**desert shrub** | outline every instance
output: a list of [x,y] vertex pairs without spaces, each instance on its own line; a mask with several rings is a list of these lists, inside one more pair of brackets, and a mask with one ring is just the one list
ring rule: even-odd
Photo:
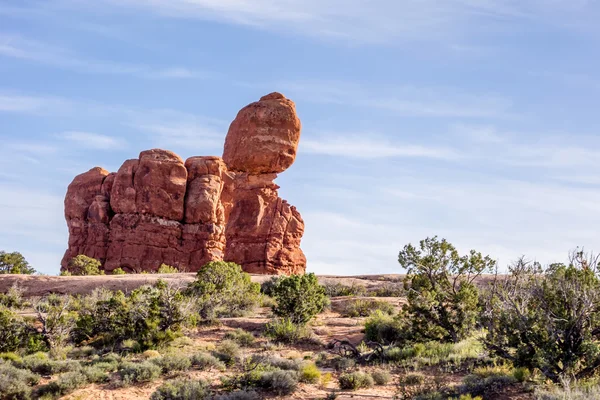
[[485,398],[494,398],[492,396],[502,393],[505,388],[515,383],[517,381],[514,377],[507,375],[491,375],[485,378],[475,375],[469,375],[463,379],[463,384],[459,387],[459,391],[463,394],[469,394],[477,396],[481,395]]
[[372,372],[371,371],[371,376],[376,385],[385,385],[391,381],[391,375],[388,371],[382,370],[376,370]]
[[275,369],[295,371],[299,371],[302,366],[301,360],[295,359],[288,359],[280,357],[272,356],[267,356],[255,354],[250,359],[250,365],[261,365],[265,366],[272,367],[271,369]]
[[109,377],[107,371],[98,365],[93,366],[84,367],[82,371],[90,383],[102,383],[108,381]]
[[126,273],[126,271],[119,267],[119,268],[114,269],[111,273],[113,275],[125,275]]
[[473,369],[472,374],[477,376],[481,378],[486,378],[492,376],[503,376],[511,374],[511,368],[505,365],[492,365],[490,366],[485,366],[477,367]]
[[267,296],[273,296],[273,288],[278,284],[282,277],[283,276],[274,276],[269,279],[270,280],[264,281],[261,285],[261,293]]
[[168,374],[174,372],[185,371],[191,368],[192,364],[190,358],[182,354],[172,353],[173,354],[168,354],[163,357],[157,358],[152,359],[152,363],[153,362],[161,367],[163,373]]
[[29,265],[29,264],[21,253],[17,252],[8,253],[4,251],[0,251],[0,274],[27,274],[31,275],[36,273],[35,269]]
[[126,386],[135,383],[150,382],[159,378],[161,374],[161,367],[149,361],[139,362],[141,363],[126,362],[122,363],[118,373],[122,382]]
[[363,388],[369,388],[373,386],[374,382],[373,378],[369,375],[365,373],[359,372],[354,372],[350,373],[345,373],[339,376],[339,384],[341,389],[346,390],[357,390]]
[[223,372],[226,368],[224,363],[214,356],[210,354],[202,353],[197,353],[191,356],[191,360],[192,366],[193,366],[201,370],[215,369]]
[[535,388],[533,396],[534,400],[587,400],[600,398],[600,386],[582,387],[572,386],[566,382],[563,382],[563,386],[558,386],[548,387],[540,386]]
[[354,359],[345,357],[337,357],[331,361],[331,366],[337,371],[343,372],[353,368],[356,366],[356,362]]
[[63,374],[56,380],[40,387],[36,391],[36,396],[45,398],[48,397],[57,397],[64,396],[90,383],[89,382],[87,377],[82,370],[78,371],[74,371]]
[[72,296],[51,294],[46,297],[33,301],[33,307],[36,312],[38,320],[42,325],[42,329],[41,333],[44,341],[50,349],[64,347],[68,341],[72,332],[76,326],[76,321],[77,315],[72,309]]
[[39,381],[40,377],[28,371],[16,368],[16,367],[8,363],[0,362],[0,398],[8,400],[27,400],[31,398],[32,390],[31,386],[37,384]]
[[338,282],[332,283],[327,281],[324,285],[325,294],[329,297],[357,296],[365,296],[367,291],[365,286],[358,284],[353,282],[352,285],[344,285]]
[[264,335],[279,342],[288,343],[296,343],[309,337],[311,333],[309,328],[305,326],[296,324],[289,319],[285,318],[273,320],[266,325]]
[[151,400],[199,400],[208,399],[210,395],[209,385],[204,381],[201,380],[197,381],[187,379],[185,380],[178,380],[167,382],[158,387],[154,393],[150,397]]
[[517,367],[525,367],[531,370],[538,368],[550,381],[559,382],[565,375],[580,380],[591,376],[599,369],[598,355],[600,351],[600,345],[598,341],[598,326],[600,326],[600,310],[597,306],[600,301],[600,280],[597,275],[597,262],[589,263],[584,257],[583,253],[574,253],[570,265],[556,264],[550,266],[544,271],[538,263],[529,263],[522,258],[510,267],[511,275],[504,279],[498,279],[487,303],[486,319],[488,332],[485,341],[487,348],[496,355],[510,361]]
[[0,353],[0,360],[9,361],[13,362],[14,363],[21,363],[22,361],[22,357],[17,354],[13,352],[7,352],[5,353]]
[[235,342],[230,340],[224,340],[219,344],[217,348],[213,353],[216,358],[228,365],[233,365],[236,361],[240,354],[240,349],[239,345]]
[[405,285],[409,287],[406,304],[403,309],[407,321],[408,339],[416,341],[432,340],[450,342],[457,342],[469,336],[475,328],[479,310],[479,292],[473,281],[485,271],[491,271],[495,264],[494,260],[473,250],[467,256],[460,256],[456,248],[444,239],[440,240],[434,237],[422,240],[418,249],[411,244],[407,245],[399,254],[398,260],[402,267],[408,270]]
[[227,332],[224,336],[224,339],[233,341],[237,343],[241,346],[250,347],[255,341],[255,337],[251,333],[246,331],[242,329],[235,329],[237,330]]
[[531,373],[528,369],[523,367],[518,367],[520,368],[515,368],[512,373],[513,376],[517,381],[522,383],[530,379],[531,375]]
[[410,373],[403,377],[402,382],[405,384],[410,386],[421,385],[425,382],[425,377],[422,373],[418,373],[414,372],[416,373]]
[[50,375],[58,373],[71,372],[81,369],[81,364],[77,361],[73,360],[57,361],[51,360],[46,353],[40,352],[23,357],[21,362],[15,364],[20,367],[42,375]]
[[83,347],[78,347],[71,349],[68,353],[68,357],[74,359],[83,359],[88,358],[92,356],[96,353],[96,351],[93,347],[89,346],[81,346]]
[[293,275],[281,278],[273,289],[273,296],[276,300],[277,304],[273,309],[273,313],[280,317],[288,319],[295,324],[303,325],[307,323],[323,310],[328,303],[324,288],[318,282],[317,277],[312,273],[302,275]]
[[171,341],[176,338],[182,326],[189,317],[190,303],[183,295],[179,289],[162,281],[158,281],[154,286],[143,286],[126,295],[120,291],[112,292],[104,290],[98,290],[80,300],[79,317],[74,335],[77,342],[90,341],[96,345],[109,345],[129,340],[139,341],[139,349],[132,349],[142,351]]
[[377,310],[365,321],[365,338],[370,341],[373,341],[385,344],[395,342],[400,338],[404,338],[406,330],[404,322],[399,316],[393,317],[390,315]]
[[0,306],[4,306],[8,308],[15,309],[19,309],[24,306],[24,302],[22,294],[23,294],[23,289],[16,285],[12,285],[6,293],[0,293]]
[[104,275],[104,271],[101,269],[101,265],[100,261],[82,254],[73,257],[68,263],[67,270],[71,275],[77,276],[100,275]]
[[241,391],[235,391],[228,393],[215,396],[213,400],[259,400],[260,396],[256,392],[252,391],[245,391],[239,390]]
[[299,374],[299,381],[305,383],[315,384],[319,382],[321,377],[321,372],[318,368],[314,363],[305,363],[300,367]]
[[0,307],[0,352],[8,352],[17,350],[22,345],[24,336],[28,330],[28,329],[23,320],[17,313],[1,304]]
[[198,299],[198,307],[201,318],[208,320],[213,320],[218,317],[239,316],[257,307],[260,295],[260,284],[251,282],[250,275],[242,271],[241,267],[234,263],[219,261],[208,262],[198,273],[196,280],[189,286],[188,293]]
[[270,371],[263,373],[260,380],[260,384],[263,388],[274,392],[281,396],[284,395],[288,395],[292,393],[296,390],[298,383],[297,373],[292,371],[274,370],[276,371]]
[[398,283],[388,282],[376,288],[369,289],[366,294],[367,296],[380,297],[406,297],[406,291],[403,284],[398,282]]
[[158,274],[168,274],[179,273],[179,271],[177,268],[163,263],[159,268],[157,271]]
[[142,353],[142,357],[145,359],[153,359],[162,357],[160,353],[156,350],[147,350]]
[[348,317],[352,318],[359,317],[366,317],[370,315],[375,311],[379,311],[384,314],[393,315],[395,312],[393,305],[384,301],[368,299],[354,299],[346,303],[340,313],[344,317]]

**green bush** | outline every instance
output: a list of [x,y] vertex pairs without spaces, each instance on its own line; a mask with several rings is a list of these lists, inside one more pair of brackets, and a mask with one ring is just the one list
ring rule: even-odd
[[104,271],[101,269],[101,265],[100,261],[82,254],[72,258],[68,263],[67,270],[71,275],[77,276],[98,275],[104,275]]
[[514,377],[506,375],[492,375],[484,378],[474,375],[469,375],[463,379],[463,383],[459,389],[462,394],[469,394],[477,396],[481,395],[485,398],[494,398],[490,397],[502,393],[505,388],[517,382]]
[[517,381],[522,383],[530,379],[531,375],[531,373],[527,368],[521,367],[520,368],[516,368],[514,369],[512,374],[513,376]]
[[369,375],[365,373],[359,372],[353,372],[351,373],[345,373],[339,376],[339,380],[340,388],[344,390],[357,390],[363,388],[369,388],[373,386],[374,382],[373,378]]
[[201,400],[210,398],[210,393],[209,386],[205,381],[179,380],[167,382],[157,388],[150,398],[152,400]]
[[121,366],[118,372],[122,382],[126,386],[130,385],[134,383],[151,382],[159,378],[161,374],[161,367],[148,361],[138,363],[128,362],[124,362]]
[[17,354],[13,352],[8,352],[4,353],[0,353],[0,360],[8,361],[12,361],[13,363],[17,363],[17,364],[22,362],[22,357]]
[[580,380],[591,377],[599,370],[598,355],[600,351],[600,344],[597,339],[600,322],[600,308],[594,306],[600,303],[600,280],[598,276],[598,266],[584,259],[583,252],[573,254],[571,265],[556,264],[551,265],[544,271],[538,263],[531,263],[521,259],[510,267],[511,276],[504,279],[499,279],[486,303],[485,323],[488,333],[485,339],[486,346],[495,355],[508,360],[518,367],[524,367],[530,370],[538,369],[549,379],[558,384],[564,375]]
[[162,281],[158,281],[154,286],[143,286],[126,295],[120,291],[112,292],[104,290],[98,290],[88,296],[83,297],[80,301],[77,324],[74,334],[75,342],[90,342],[96,346],[112,345],[128,340],[134,340],[139,342],[139,349],[132,349],[138,351],[142,351],[171,341],[176,338],[183,325],[189,318],[189,302],[177,288]]
[[290,319],[284,318],[274,320],[266,325],[264,335],[279,342],[288,343],[296,343],[303,339],[310,337],[310,330],[305,326],[293,323]]
[[232,365],[236,362],[240,355],[240,350],[239,346],[236,342],[229,340],[223,340],[218,346],[216,350],[212,353],[216,358],[223,362],[227,365]]
[[406,385],[412,386],[421,385],[425,382],[425,376],[421,373],[408,373],[402,380],[402,382]]
[[313,273],[302,275],[293,275],[281,278],[273,288],[273,296],[276,300],[277,304],[273,309],[273,313],[280,317],[288,319],[294,324],[303,325],[307,323],[323,310],[328,303],[323,286],[319,285],[317,278]]
[[188,288],[188,293],[198,299],[198,308],[201,318],[211,321],[218,317],[240,316],[255,308],[258,304],[260,296],[260,284],[251,282],[250,275],[242,271],[241,267],[234,263],[214,261],[205,265],[198,273],[196,279]]
[[282,277],[283,276],[274,276],[269,279],[270,280],[264,281],[261,285],[261,293],[267,296],[273,296],[273,288],[278,284]]
[[332,283],[327,281],[324,285],[325,294],[329,297],[334,297],[357,296],[365,296],[367,291],[365,286],[358,284],[354,283],[350,286],[342,284],[338,282]]
[[288,359],[274,356],[266,356],[254,354],[250,359],[250,363],[254,365],[263,365],[275,369],[295,371],[299,371],[303,365],[298,360]]
[[0,306],[4,306],[10,309],[22,309],[25,303],[22,296],[23,292],[23,289],[13,284],[6,293],[0,293]]
[[83,368],[82,372],[83,372],[87,379],[91,383],[102,383],[108,381],[109,377],[107,371],[103,369],[101,365],[94,365],[96,366],[91,366]]
[[163,263],[159,268],[157,272],[159,274],[168,274],[179,273],[179,271],[177,268]]
[[371,376],[376,385],[385,385],[391,381],[391,375],[388,371],[382,370],[376,370],[371,373]]
[[365,322],[365,339],[367,340],[386,344],[395,342],[400,338],[404,340],[406,329],[404,322],[400,317],[393,317],[390,315],[379,310],[376,310]]
[[241,346],[248,347],[253,345],[255,341],[255,337],[251,333],[246,331],[242,329],[235,329],[237,330],[227,332],[224,336],[224,339],[233,341],[237,343]]
[[337,371],[342,372],[346,371],[355,367],[356,366],[356,362],[354,359],[345,357],[338,357],[334,359],[333,359],[331,363],[333,368]]
[[366,299],[354,299],[346,303],[340,313],[344,317],[354,318],[359,317],[366,317],[379,310],[382,314],[393,315],[395,312],[393,305],[385,301]]
[[193,366],[201,370],[215,369],[219,371],[224,371],[226,368],[225,364],[217,358],[210,354],[202,353],[196,353],[191,358],[192,367]]
[[36,385],[39,381],[40,377],[28,371],[19,369],[8,363],[0,362],[0,398],[8,400],[27,400],[31,398],[32,390],[31,386]]
[[0,251],[0,274],[27,274],[31,275],[36,273],[35,269],[29,265],[29,264],[21,253],[17,252],[8,253],[4,251]]
[[89,384],[88,378],[82,370],[65,373],[61,375],[57,380],[40,387],[36,391],[36,396],[45,398],[48,397],[59,397],[64,396],[76,390]]
[[299,374],[299,378],[300,382],[306,383],[315,384],[319,382],[321,377],[321,372],[318,368],[314,363],[305,363],[300,367]]
[[152,363],[153,362],[161,367],[163,373],[168,374],[173,372],[177,372],[189,370],[192,366],[192,362],[189,357],[181,354],[174,354],[168,354],[163,357],[157,358],[152,359]]
[[111,273],[113,275],[125,275],[126,273],[123,269],[119,267],[119,268],[114,269]]
[[296,390],[298,383],[297,373],[292,371],[274,370],[276,371],[270,371],[263,373],[260,379],[260,383],[261,387],[274,392],[280,396],[292,394]]
[[9,352],[18,350],[21,346],[23,342],[23,337],[25,336],[28,329],[20,316],[16,313],[3,305],[0,305],[0,352]]
[[424,341],[429,340],[456,343],[468,337],[474,331],[480,309],[479,302],[479,292],[473,281],[486,270],[491,272],[496,263],[490,258],[472,250],[467,256],[460,256],[456,248],[444,239],[440,240],[436,237],[421,240],[419,250],[409,243],[399,254],[398,258],[400,265],[408,271],[405,283],[408,288],[407,303],[403,308],[407,325],[408,336],[397,338],[415,341]]

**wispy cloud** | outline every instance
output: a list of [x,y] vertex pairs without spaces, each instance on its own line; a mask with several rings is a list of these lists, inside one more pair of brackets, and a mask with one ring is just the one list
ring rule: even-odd
[[412,158],[451,159],[455,159],[459,157],[453,150],[439,147],[405,144],[407,145],[400,145],[382,136],[365,133],[358,135],[330,135],[324,134],[319,138],[304,138],[300,143],[300,152],[326,155],[368,159],[375,158],[401,157]]
[[16,35],[0,33],[0,56],[24,60],[50,66],[84,73],[114,75],[126,75],[139,78],[154,79],[202,79],[213,75],[204,71],[194,70],[184,67],[164,67],[124,63],[113,61],[95,60],[83,58],[69,50],[38,41],[26,39]]
[[73,105],[68,100],[49,96],[43,96],[27,95],[5,92],[0,91],[0,112],[2,112],[36,114],[59,114],[72,109]]
[[272,87],[278,87],[292,98],[299,99],[316,103],[340,105],[381,110],[397,116],[417,117],[462,118],[515,118],[516,114],[512,109],[512,101],[506,97],[489,94],[466,93],[463,89],[451,87],[379,85],[332,81],[301,81],[297,82],[280,82],[268,85]]
[[86,148],[105,150],[119,148],[123,148],[126,144],[124,140],[105,135],[95,133],[79,131],[68,131],[59,135],[60,138],[76,143],[78,146]]
[[[582,25],[593,27],[594,20],[590,15],[598,15],[598,7],[590,1],[555,0],[550,3],[540,0],[488,0],[484,1],[470,0],[449,0],[442,2],[435,0],[333,0],[325,1],[311,0],[101,0],[94,6],[98,7],[108,4],[121,9],[142,10],[166,17],[206,19],[307,35],[355,42],[389,42],[395,40],[414,40],[418,41],[444,39],[450,35],[459,36],[474,31],[486,33],[513,30],[517,21],[526,21],[530,29],[537,24],[580,30]],[[82,5],[71,0],[70,3]]]

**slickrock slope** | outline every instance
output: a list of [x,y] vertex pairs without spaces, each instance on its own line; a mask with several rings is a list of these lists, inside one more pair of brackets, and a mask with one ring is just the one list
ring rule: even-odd
[[62,261],[62,268],[67,270],[69,260],[80,253],[100,260],[108,273],[119,267],[129,272],[156,271],[162,263],[177,267],[182,271],[197,271],[209,261],[218,260],[235,261],[248,272],[260,274],[281,274],[304,273],[307,261],[300,247],[305,225],[298,211],[278,196],[275,178],[294,163],[302,126],[296,114],[294,103],[279,93],[273,93],[243,108],[232,123],[226,138],[223,158],[212,156],[191,157],[184,162],[179,156],[167,150],[155,149],[141,152],[138,159],[126,160],[116,173],[110,173],[98,167],[77,176],[69,186],[65,200],[65,216],[69,230],[69,246]]

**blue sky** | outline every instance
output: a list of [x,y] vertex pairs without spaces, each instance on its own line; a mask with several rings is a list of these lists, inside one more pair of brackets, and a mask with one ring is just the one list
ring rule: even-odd
[[437,233],[464,251],[474,248],[497,258],[502,268],[521,254],[545,262],[565,260],[568,251],[578,246],[600,251],[600,52],[600,2],[588,0],[217,0],[1,0],[0,5],[0,191],[0,249],[22,252],[39,271],[56,274],[68,239],[62,204],[66,187],[75,175],[97,165],[112,171],[144,149],[159,147],[173,150],[184,158],[194,155],[220,155],[229,123],[241,107],[274,90],[294,100],[304,126],[297,163],[278,177],[281,195],[300,210],[307,224],[303,243],[309,270],[323,274],[401,273],[396,256],[403,245]]

